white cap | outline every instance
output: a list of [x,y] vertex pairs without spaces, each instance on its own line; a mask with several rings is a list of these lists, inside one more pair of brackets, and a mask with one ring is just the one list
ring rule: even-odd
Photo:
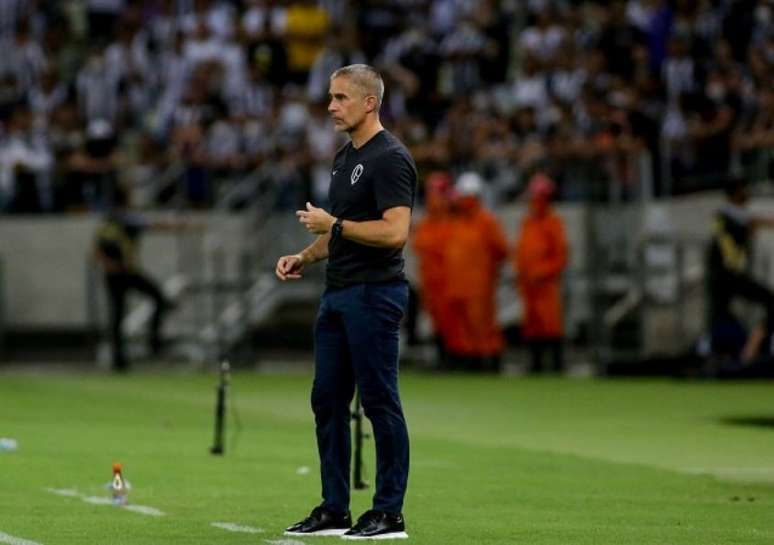
[[472,171],[468,171],[459,176],[455,185],[455,188],[459,196],[481,196],[483,189],[483,178],[477,173]]

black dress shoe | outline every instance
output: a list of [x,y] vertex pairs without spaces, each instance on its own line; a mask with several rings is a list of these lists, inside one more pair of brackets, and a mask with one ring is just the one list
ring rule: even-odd
[[408,538],[405,528],[404,517],[400,514],[391,514],[379,511],[371,510],[363,514],[358,520],[356,525],[342,536],[345,539],[355,540],[376,539],[403,539]]
[[307,518],[287,528],[284,535],[309,536],[340,536],[350,529],[352,524],[350,513],[341,514],[333,513],[325,509],[321,506],[317,506]]

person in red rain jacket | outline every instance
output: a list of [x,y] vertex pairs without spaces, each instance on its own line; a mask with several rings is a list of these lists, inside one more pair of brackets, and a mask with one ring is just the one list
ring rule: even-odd
[[555,190],[554,182],[544,174],[536,174],[528,184],[529,211],[521,226],[514,255],[514,264],[518,288],[524,304],[522,335],[531,349],[533,370],[538,371],[542,369],[542,360],[545,352],[551,352],[554,370],[559,371],[563,368],[562,346],[563,328],[563,316],[561,294],[561,276],[567,265],[568,251],[563,222],[553,210],[550,202]]
[[446,347],[443,340],[447,337],[449,317],[446,293],[448,279],[446,257],[447,249],[451,239],[453,224],[451,213],[452,179],[447,172],[434,172],[428,177],[426,187],[426,214],[418,223],[414,231],[412,246],[418,257],[419,267],[420,301],[430,316],[435,334],[439,352],[439,361],[443,365],[445,361]]
[[483,184],[480,176],[472,172],[461,174],[456,185],[457,194],[452,242],[447,249],[447,295],[450,320],[444,339],[449,353],[449,360],[456,366],[472,369],[485,369],[500,370],[500,358],[504,345],[504,338],[496,319],[496,290],[500,268],[508,253],[508,245],[504,232],[495,216],[483,207],[480,201]]

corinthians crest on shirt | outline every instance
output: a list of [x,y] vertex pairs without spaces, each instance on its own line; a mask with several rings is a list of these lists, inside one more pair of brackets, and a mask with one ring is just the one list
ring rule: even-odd
[[354,168],[351,173],[350,180],[352,185],[358,182],[361,177],[363,173],[364,169],[363,165],[359,162]]

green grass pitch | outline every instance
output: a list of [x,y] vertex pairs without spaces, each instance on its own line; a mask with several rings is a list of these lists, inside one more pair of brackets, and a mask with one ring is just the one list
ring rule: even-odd
[[[730,383],[588,380],[421,375],[405,373],[400,383],[412,441],[412,466],[405,512],[410,543],[426,545],[515,544],[544,545],[689,545],[774,544],[774,389],[771,383]],[[233,412],[228,413],[229,439],[225,457],[210,456],[216,374],[142,373],[121,378],[97,374],[48,375],[0,371],[0,436],[17,438],[17,452],[0,452],[0,542],[11,536],[47,545],[274,544],[288,542],[281,529],[303,516],[319,501],[319,476],[309,399],[310,376],[235,373],[231,390],[242,430],[235,439]],[[158,517],[83,501],[84,496],[106,497],[112,462],[120,460],[133,487],[129,502],[162,510]],[[353,493],[352,512],[355,517],[370,506],[371,490]],[[223,521],[262,530],[258,533],[229,532],[211,524]],[[339,538],[292,538],[296,544],[341,542]],[[366,442],[367,477],[373,481],[373,444]],[[79,497],[61,497],[45,489],[76,489]]]

